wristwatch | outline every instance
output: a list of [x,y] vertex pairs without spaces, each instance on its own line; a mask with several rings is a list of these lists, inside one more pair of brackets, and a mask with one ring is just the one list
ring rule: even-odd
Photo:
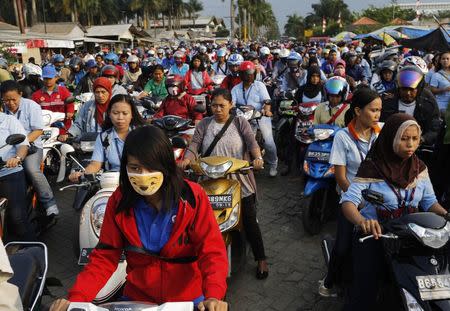
[[15,156],[14,158],[19,160],[21,162],[24,160],[19,156]]
[[262,157],[259,157],[255,158],[255,160],[263,160],[263,158]]

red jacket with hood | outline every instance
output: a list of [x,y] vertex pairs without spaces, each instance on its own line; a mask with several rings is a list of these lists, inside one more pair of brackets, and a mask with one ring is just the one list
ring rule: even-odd
[[195,99],[190,95],[185,92],[176,97],[168,96],[163,100],[161,105],[159,109],[153,117],[153,118],[157,119],[167,115],[175,115],[181,117],[185,119],[189,119],[193,121],[197,120],[201,120],[203,117],[203,113],[195,111],[196,103]]
[[190,68],[184,77],[184,82],[185,88],[188,94],[197,95],[199,95],[205,93],[212,90],[213,89],[212,85],[213,83],[209,75],[206,71],[207,70],[200,72],[202,73],[202,77],[203,83],[202,88],[196,90],[192,89],[192,71]]
[[[127,252],[127,280],[124,290],[123,295],[135,301],[145,301],[161,304],[165,302],[184,301],[192,301],[202,295],[207,299],[212,298],[223,299],[227,287],[226,280],[228,269],[228,264],[226,250],[218,225],[206,194],[199,184],[187,181],[195,198],[196,206],[192,207],[186,200],[180,200],[178,211],[171,235],[169,240],[160,252],[160,256],[171,258],[198,256],[197,262],[189,263],[170,263],[153,256],[131,252]],[[108,202],[102,227],[99,242],[114,247],[114,249],[95,249],[89,256],[90,262],[78,276],[74,285],[70,290],[68,299],[73,302],[91,302],[115,270],[120,259],[124,242],[123,235],[132,246],[143,247],[137,228],[133,208],[127,216],[125,212],[115,213],[122,195],[119,187],[113,194]]]

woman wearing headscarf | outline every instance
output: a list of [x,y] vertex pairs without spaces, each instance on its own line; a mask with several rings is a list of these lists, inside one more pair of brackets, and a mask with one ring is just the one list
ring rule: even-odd
[[59,135],[59,141],[65,141],[69,135],[73,137],[79,137],[82,133],[95,132],[101,132],[106,113],[112,94],[112,86],[110,80],[105,77],[100,77],[95,80],[93,85],[94,93],[94,99],[85,103],[78,112],[75,121],[70,128],[67,135]]
[[[382,232],[379,222],[388,217],[400,217],[406,208],[408,212],[421,211],[433,212],[448,219],[447,211],[437,202],[426,166],[415,154],[420,142],[421,128],[413,117],[403,113],[398,113],[393,115],[388,119],[381,132],[359,169],[355,178],[348,189],[342,196],[341,201],[343,214],[351,223],[360,228],[361,233],[355,233],[352,248],[353,270],[353,280],[350,290],[350,296],[344,307],[344,310],[371,310],[375,305],[379,288],[379,278],[386,270],[381,242],[379,238]],[[370,189],[383,196],[386,207],[379,207],[363,200],[361,192],[366,189]],[[374,234],[374,239],[361,243],[356,242],[361,234]],[[361,209],[357,209],[359,205],[363,205]]]
[[306,83],[299,88],[296,93],[296,99],[298,103],[317,102],[319,103],[325,100],[324,99],[323,86],[321,82],[321,69],[317,66],[310,66],[307,71]]

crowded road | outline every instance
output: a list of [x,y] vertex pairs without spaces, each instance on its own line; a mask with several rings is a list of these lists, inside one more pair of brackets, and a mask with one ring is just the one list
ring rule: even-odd
[[[254,265],[250,249],[247,247],[247,263],[240,272],[230,278],[227,299],[231,305],[233,310],[254,310],[319,311],[336,310],[336,304],[340,303],[337,299],[320,297],[317,292],[317,282],[323,276],[325,269],[320,244],[320,237],[328,233],[334,234],[335,223],[330,223],[320,235],[312,237],[304,232],[301,222],[301,187],[301,178],[294,176],[279,177],[273,178],[267,177],[267,172],[257,174],[257,181],[259,194],[258,218],[261,228],[268,258],[270,273],[266,280],[257,280],[254,275]],[[51,293],[57,297],[65,296],[80,269],[73,255],[72,246],[72,236],[74,213],[71,206],[75,191],[60,192],[54,187],[55,193],[61,212],[58,223],[43,238],[49,249],[49,277],[59,278],[64,287],[50,287]],[[49,296],[44,296],[44,304],[52,300]]]

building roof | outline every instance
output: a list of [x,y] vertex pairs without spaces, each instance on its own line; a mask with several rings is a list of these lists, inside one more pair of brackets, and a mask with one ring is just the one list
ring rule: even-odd
[[132,24],[115,24],[113,25],[102,25],[92,26],[88,28],[86,36],[91,37],[116,37],[124,39],[132,40],[133,38],[132,34],[130,30]]
[[44,25],[43,23],[39,23],[34,25],[30,28],[28,30],[29,32],[38,33],[45,33],[45,29],[48,34],[68,35],[71,34],[76,28],[80,29],[82,32],[86,32],[86,30],[82,25],[78,23],[68,22],[59,22],[57,23],[47,23]]
[[0,31],[9,30],[19,30],[19,28],[17,26],[13,25],[3,22],[0,21]]
[[398,18],[393,19],[390,23],[392,25],[411,25],[411,23],[410,22],[403,19],[396,17]]
[[366,17],[363,17],[352,23],[352,25],[357,26],[364,26],[376,25],[380,24],[376,21],[370,18]]

